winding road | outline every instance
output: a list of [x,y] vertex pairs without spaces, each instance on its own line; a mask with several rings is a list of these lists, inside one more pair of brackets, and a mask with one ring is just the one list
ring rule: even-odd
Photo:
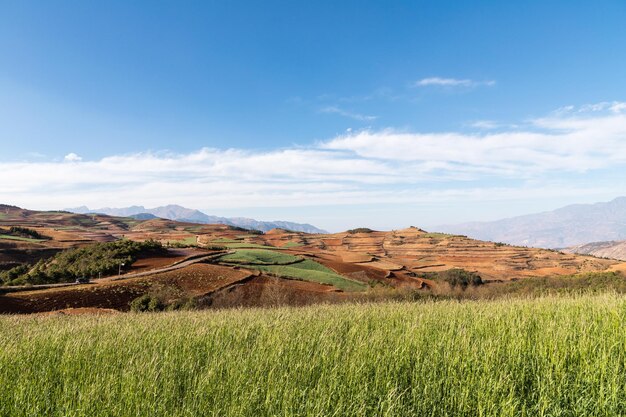
[[83,283],[69,282],[50,284],[43,284],[28,286],[14,286],[0,287],[0,293],[18,292],[27,291],[42,290],[54,288],[84,285],[90,285],[107,282],[137,278],[181,269],[194,264],[204,262],[221,257],[226,254],[232,253],[235,251],[222,251],[204,255],[193,255],[185,259],[179,261],[169,266],[136,273],[132,273],[121,275],[117,275],[95,279],[93,279],[88,283]]

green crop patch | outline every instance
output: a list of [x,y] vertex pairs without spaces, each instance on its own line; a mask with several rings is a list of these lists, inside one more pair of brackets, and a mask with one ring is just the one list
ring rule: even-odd
[[37,243],[47,240],[45,239],[37,239],[18,236],[16,236],[1,234],[0,239],[12,240],[17,241],[22,241],[32,243]]
[[348,279],[330,270],[323,270],[325,267],[313,261],[307,260],[291,265],[267,265],[247,266],[262,271],[277,275],[281,277],[295,279],[323,284],[331,285],[343,291],[349,292],[360,291],[364,291],[368,286],[359,282]]
[[283,248],[292,248],[304,246],[303,245],[302,243],[292,242],[290,242],[292,241],[288,242],[282,246],[280,247]]
[[263,249],[239,249],[235,253],[223,255],[220,260],[227,263],[256,264],[263,265],[283,265],[296,263],[301,261],[302,258],[276,251]]
[[330,269],[314,261],[291,255],[281,252],[265,250],[238,250],[236,253],[224,255],[219,259],[226,263],[237,264],[244,267],[270,273],[284,278],[295,279],[330,285],[347,292],[358,291],[362,291],[366,289],[366,285],[356,281],[351,280],[336,273]]

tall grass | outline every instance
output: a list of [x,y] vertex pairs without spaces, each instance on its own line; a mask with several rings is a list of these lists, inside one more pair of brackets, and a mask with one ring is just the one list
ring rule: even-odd
[[291,308],[76,317],[5,317],[0,319],[0,415],[5,416],[333,416],[596,416],[626,415],[626,299],[615,295],[603,295],[481,302],[392,303]]

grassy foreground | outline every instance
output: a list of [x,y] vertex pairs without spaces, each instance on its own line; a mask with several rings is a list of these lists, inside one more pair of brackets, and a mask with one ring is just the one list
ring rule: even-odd
[[0,416],[237,416],[336,415],[441,416],[445,415],[538,416],[626,415],[626,298],[614,295],[604,295],[479,302],[396,303],[221,311],[74,317],[0,317]]

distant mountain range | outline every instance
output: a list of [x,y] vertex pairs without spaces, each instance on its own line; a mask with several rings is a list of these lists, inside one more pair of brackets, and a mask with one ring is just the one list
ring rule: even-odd
[[327,233],[326,231],[309,224],[305,224],[283,221],[259,221],[254,219],[239,217],[230,218],[208,215],[198,210],[186,208],[178,205],[168,205],[150,209],[140,206],[134,206],[123,208],[102,208],[92,210],[85,206],[65,209],[67,211],[80,214],[85,214],[94,213],[125,217],[133,217],[142,220],[146,220],[152,218],[161,218],[179,221],[207,224],[223,224],[245,228],[266,231],[276,228],[288,229],[289,230],[310,233]]
[[517,245],[550,248],[565,248],[589,243],[626,240],[626,197],[619,197],[609,202],[571,205],[552,211],[515,217],[489,222],[475,222],[452,225],[447,225],[436,227],[436,231],[466,235],[473,238]]

